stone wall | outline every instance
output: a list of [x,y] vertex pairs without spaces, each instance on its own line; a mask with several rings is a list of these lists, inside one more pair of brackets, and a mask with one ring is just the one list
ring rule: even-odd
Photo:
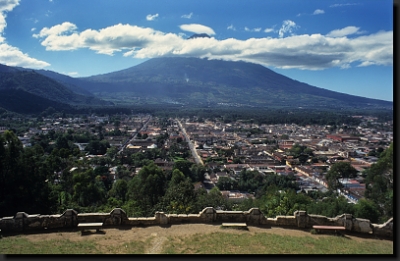
[[220,224],[224,222],[241,223],[247,223],[247,225],[264,227],[277,226],[306,229],[310,228],[314,225],[320,225],[343,226],[349,231],[393,238],[393,218],[382,224],[372,224],[369,220],[365,219],[353,218],[352,214],[343,214],[333,218],[317,215],[307,214],[306,211],[296,211],[293,216],[278,216],[274,218],[266,218],[258,208],[252,208],[248,211],[218,211],[211,207],[207,207],[198,214],[166,214],[162,212],[156,212],[154,217],[137,217],[139,218],[128,217],[125,211],[119,208],[115,208],[109,213],[77,213],[74,209],[69,209],[60,215],[39,215],[41,214],[30,215],[24,212],[19,212],[13,217],[6,217],[0,218],[0,228],[2,232],[20,232],[33,231],[38,232],[51,229],[75,229],[79,223],[103,222],[104,227],[139,226],[168,225],[193,223],[216,224]]

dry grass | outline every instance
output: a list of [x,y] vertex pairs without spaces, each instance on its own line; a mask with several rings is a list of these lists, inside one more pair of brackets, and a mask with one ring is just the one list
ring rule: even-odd
[[0,241],[0,253],[5,254],[148,254],[162,253],[167,254],[294,254],[393,254],[393,241],[359,237],[348,235],[343,237],[321,234],[311,234],[309,230],[286,229],[278,227],[262,228],[249,226],[248,230],[230,229],[221,229],[220,225],[194,224],[186,224],[167,227],[154,226],[148,227],[135,227],[128,229],[103,229],[103,233],[88,232],[83,235],[78,231],[68,231],[37,234],[28,234],[12,236],[4,236]]

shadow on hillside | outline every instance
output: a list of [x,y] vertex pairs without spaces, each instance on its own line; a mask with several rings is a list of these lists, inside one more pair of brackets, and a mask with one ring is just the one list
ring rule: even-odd
[[382,236],[384,235],[379,236],[374,234],[370,234],[362,233],[351,231],[345,231],[345,234],[351,236],[361,238],[370,239],[387,240],[393,241],[393,238],[391,238],[388,236]]
[[107,233],[103,230],[96,231],[90,230],[83,230],[85,231],[81,231],[81,236],[84,236],[96,234],[101,234],[105,235]]

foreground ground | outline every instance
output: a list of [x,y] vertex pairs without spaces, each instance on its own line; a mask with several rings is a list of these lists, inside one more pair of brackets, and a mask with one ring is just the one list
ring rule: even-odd
[[4,235],[0,242],[0,254],[7,254],[194,254],[286,254],[290,253],[315,254],[393,254],[393,241],[368,237],[363,237],[346,234],[342,236],[323,234],[311,234],[309,230],[288,229],[277,227],[268,228],[250,227],[246,230],[230,229],[223,229],[218,225],[196,224],[174,225],[168,227],[153,226],[149,227],[136,227],[125,229],[106,228],[99,232],[89,231],[83,234],[79,231],[63,231],[35,234],[28,234],[8,236]]

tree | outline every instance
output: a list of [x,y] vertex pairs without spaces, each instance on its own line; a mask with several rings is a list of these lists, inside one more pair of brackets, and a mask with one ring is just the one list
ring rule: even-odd
[[157,205],[158,210],[173,214],[180,214],[182,213],[187,214],[191,213],[194,209],[194,204],[196,196],[195,194],[193,185],[189,177],[185,177],[179,170],[175,169],[173,172],[172,177],[165,194]]
[[[355,217],[359,218],[368,219],[373,223],[378,223],[381,215],[379,209],[379,207],[373,201],[366,199],[360,199],[355,206],[355,214],[354,212]],[[387,221],[388,220],[383,220],[383,222]]]
[[116,198],[118,200],[122,200],[120,201],[125,202],[128,189],[128,184],[126,180],[122,179],[119,179],[115,182],[114,182],[111,189],[108,193],[109,196],[112,197]]
[[44,159],[44,150],[38,145],[24,149],[21,142],[13,132],[9,131],[5,131],[3,135],[0,135],[0,216],[8,216],[13,215],[19,211],[24,211],[28,213],[38,213],[49,214],[56,209],[56,195],[52,193],[52,189],[49,184],[52,180],[53,171],[49,169]]
[[334,217],[345,213],[348,214],[354,214],[355,209],[355,205],[351,203],[348,203],[347,199],[343,196],[338,197],[334,195],[327,197],[320,201],[313,201],[309,204],[307,206],[307,212],[311,214],[324,215],[322,216],[330,217]]
[[135,201],[143,216],[149,216],[153,215],[155,211],[154,207],[165,193],[166,189],[166,178],[164,173],[162,169],[157,166],[152,162],[148,165],[144,166],[140,171],[133,179],[128,182],[128,193],[127,191],[128,200],[132,200]]
[[207,194],[207,190],[203,188],[196,190],[195,195],[196,193],[195,209],[194,213],[197,213],[201,211],[205,208],[208,207],[212,207],[216,209],[226,210],[230,209],[230,204],[227,199],[225,199],[220,191],[217,186],[214,186]]
[[326,177],[328,185],[328,188],[332,190],[340,189],[344,187],[340,180],[352,178],[355,178],[357,175],[357,170],[353,167],[351,166],[350,162],[339,162],[334,164],[333,164],[327,173]]
[[80,206],[86,207],[90,205],[98,205],[105,202],[106,190],[100,176],[96,177],[94,171],[90,169],[84,172],[78,172],[74,173],[72,178],[74,183],[73,188],[73,200]]
[[238,183],[237,181],[232,179],[228,177],[220,177],[216,185],[220,190],[237,190],[238,188]]
[[185,176],[186,177],[191,177],[191,168],[194,163],[187,160],[176,160],[174,164],[173,169],[177,169],[181,171]]
[[207,171],[204,165],[198,164],[194,164],[190,167],[190,171],[191,175],[190,175],[192,182],[203,181],[204,181],[204,175]]
[[242,191],[254,192],[258,190],[263,184],[264,178],[262,174],[260,172],[256,171],[252,171],[246,170],[245,169],[240,172],[239,177],[238,185],[238,189]]
[[374,164],[366,171],[366,175],[365,182],[366,186],[365,197],[371,200],[378,205],[383,218],[387,219],[393,216],[393,142],[387,149],[381,153],[379,160]]
[[285,140],[289,139],[289,136],[286,134],[282,134],[280,138],[280,139]]
[[[22,153],[23,147],[21,142],[18,138],[13,132],[6,130],[3,135],[0,135],[0,201],[2,205],[7,203],[4,202],[10,193],[12,193],[12,188],[14,180],[15,174],[18,170],[19,166],[19,158]],[[0,209],[4,209],[4,207],[0,208]]]
[[106,153],[108,148],[110,148],[110,145],[108,141],[104,140],[100,141],[101,140],[91,140],[88,144],[85,149],[87,151],[91,154],[96,155],[102,155]]

